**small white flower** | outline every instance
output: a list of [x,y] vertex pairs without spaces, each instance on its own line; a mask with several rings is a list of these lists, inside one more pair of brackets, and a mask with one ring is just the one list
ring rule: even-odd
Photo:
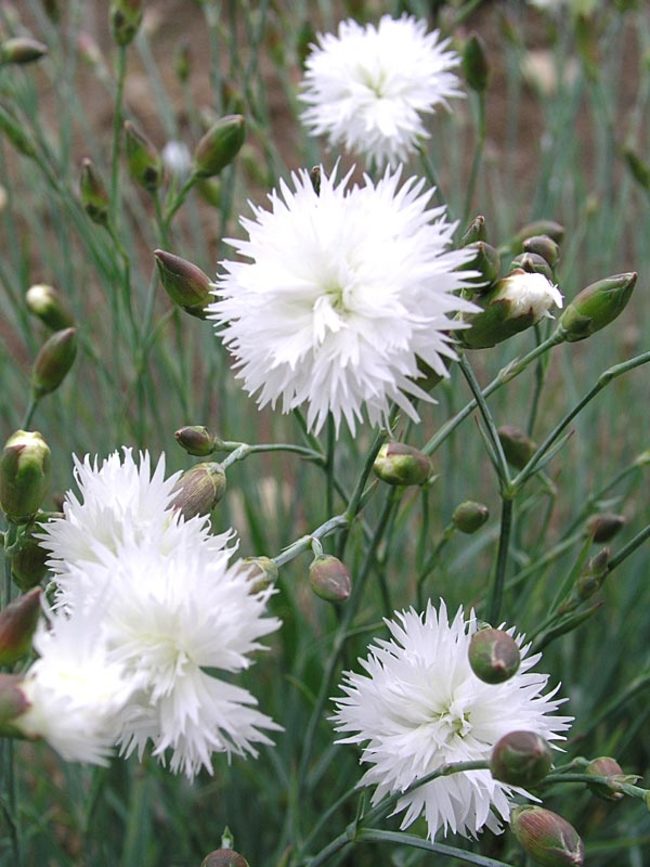
[[349,175],[337,183],[335,171],[329,177],[322,173],[319,196],[314,190],[307,171],[292,175],[293,191],[284,182],[270,195],[271,211],[253,206],[255,220],[241,219],[249,239],[228,241],[249,262],[222,262],[226,272],[217,279],[216,299],[208,308],[235,360],[247,393],[256,394],[261,407],[281,400],[284,413],[306,402],[308,426],[318,432],[330,411],[338,428],[343,417],[352,431],[365,412],[373,425],[385,420],[393,400],[415,421],[419,418],[408,396],[430,399],[413,381],[419,377],[418,358],[442,376],[448,375],[443,358],[455,358],[449,332],[465,325],[450,318],[456,311],[477,309],[455,294],[474,273],[456,271],[472,254],[466,250],[449,250],[455,225],[446,221],[444,208],[429,208],[432,190],[424,190],[424,181],[411,178],[398,188],[400,173],[387,170],[377,183],[365,176],[363,186],[348,187]]
[[[497,686],[484,683],[473,674],[468,661],[468,647],[477,624],[473,614],[466,623],[462,607],[450,624],[443,601],[438,612],[430,602],[424,615],[409,610],[386,622],[392,636],[390,640],[378,640],[370,649],[370,656],[361,662],[366,674],[345,673],[342,689],[346,696],[337,699],[336,730],[346,734],[339,742],[365,744],[360,761],[371,764],[360,784],[377,786],[372,799],[374,804],[390,793],[398,793],[446,763],[489,759],[492,747],[504,735],[517,729],[535,732],[550,741],[559,740],[571,721],[570,717],[552,716],[563,700],[553,698],[557,689],[543,696],[549,676],[529,672],[542,655],[526,656],[529,645],[521,647],[522,665],[513,678]],[[409,826],[424,813],[431,840],[440,829],[473,837],[485,826],[497,833],[502,830],[500,819],[507,821],[510,812],[509,795],[528,793],[493,779],[488,770],[459,773],[436,779],[401,798],[394,812],[405,811],[402,828]],[[520,647],[524,637],[516,636]]]
[[170,174],[182,181],[184,181],[188,176],[192,167],[192,156],[188,147],[184,142],[174,140],[170,140],[164,146],[161,153],[161,157],[164,165]]
[[506,300],[510,302],[509,313],[509,319],[532,314],[536,323],[543,317],[552,318],[549,310],[553,307],[563,308],[563,297],[558,288],[547,279],[543,274],[527,272],[521,269],[517,269],[500,281],[498,289],[493,300]]
[[438,105],[447,105],[447,98],[461,95],[458,78],[450,71],[460,63],[459,55],[448,49],[449,39],[438,42],[439,32],[426,33],[426,23],[406,16],[396,20],[385,14],[377,26],[370,24],[364,27],[352,20],[340,22],[337,35],[319,35],[318,44],[307,59],[301,98],[308,106],[300,118],[314,135],[326,134],[331,147],[345,146],[348,150],[365,157],[380,167],[405,161],[415,149],[418,138],[428,137],[421,115],[431,114]]

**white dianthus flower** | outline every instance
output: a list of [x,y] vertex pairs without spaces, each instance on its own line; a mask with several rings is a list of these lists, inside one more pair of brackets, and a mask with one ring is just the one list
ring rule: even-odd
[[552,318],[549,310],[553,307],[563,308],[563,297],[558,288],[547,279],[543,274],[528,272],[521,269],[517,269],[499,281],[498,290],[493,300],[509,300],[509,318],[515,318],[532,314],[535,322],[543,317]]
[[415,149],[419,138],[428,137],[421,115],[430,114],[440,105],[447,105],[447,98],[461,95],[458,77],[451,72],[460,62],[460,56],[448,49],[449,39],[438,42],[439,32],[426,33],[426,23],[406,16],[396,20],[385,14],[377,26],[369,24],[364,27],[353,20],[340,22],[337,34],[319,35],[317,45],[307,59],[301,98],[308,106],[300,118],[314,135],[327,135],[330,147],[341,146],[374,162],[380,167],[405,161]]
[[[360,784],[377,786],[372,799],[375,804],[388,794],[400,792],[446,763],[488,760],[495,743],[504,735],[515,730],[533,731],[550,741],[561,739],[572,718],[553,715],[563,700],[554,698],[557,689],[543,696],[549,676],[529,672],[542,655],[525,656],[529,646],[521,647],[523,636],[515,636],[523,657],[519,671],[509,680],[496,686],[483,683],[473,674],[468,661],[469,641],[478,628],[473,614],[467,622],[461,607],[450,624],[443,601],[438,612],[430,602],[423,616],[412,610],[398,613],[395,620],[386,620],[392,639],[376,641],[362,665],[366,674],[345,673],[342,689],[346,695],[337,699],[336,730],[347,735],[338,742],[365,744],[360,761],[370,764]],[[473,838],[484,826],[497,833],[502,830],[501,820],[507,821],[510,811],[509,796],[514,792],[527,795],[526,791],[495,780],[487,769],[442,776],[414,790],[400,799],[394,812],[405,812],[401,828],[406,828],[424,813],[431,840],[440,829]]]
[[455,226],[445,220],[445,208],[429,208],[432,190],[424,190],[424,181],[411,178],[398,188],[400,173],[388,170],[376,184],[366,175],[363,186],[348,186],[350,174],[337,183],[336,174],[322,175],[317,195],[306,170],[292,176],[293,190],[284,182],[270,195],[271,211],[253,206],[255,220],[241,219],[249,239],[228,241],[247,261],[223,261],[226,273],[217,278],[216,301],[207,307],[236,361],[236,368],[248,394],[257,394],[260,407],[280,401],[284,413],[306,402],[308,426],[318,432],[331,411],[337,430],[343,417],[352,431],[365,412],[373,425],[384,421],[394,400],[414,421],[419,419],[408,395],[429,399],[414,381],[419,377],[418,358],[443,377],[448,374],[443,358],[455,358],[449,332],[464,325],[450,318],[457,310],[474,311],[474,305],[454,295],[474,273],[456,271],[472,254],[466,250],[449,250]]

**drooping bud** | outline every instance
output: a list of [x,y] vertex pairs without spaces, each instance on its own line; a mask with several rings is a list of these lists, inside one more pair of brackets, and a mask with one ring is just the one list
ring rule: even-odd
[[479,93],[485,92],[489,76],[489,65],[487,59],[485,44],[481,37],[477,33],[472,33],[465,44],[462,55],[462,62],[463,70],[468,86]]
[[473,501],[465,501],[456,507],[452,515],[452,522],[456,529],[465,534],[473,534],[485,524],[489,517],[489,508],[483,504]]
[[468,659],[473,672],[481,680],[486,683],[493,684],[503,683],[516,674],[521,661],[519,646],[513,637],[503,630],[488,627],[477,630],[471,638],[468,653]]
[[205,309],[212,299],[210,279],[200,268],[188,261],[172,253],[157,249],[154,253],[160,279],[163,287],[173,302],[177,304],[190,314],[199,318],[205,318]]
[[109,11],[110,24],[113,37],[119,46],[125,46],[131,43],[135,37],[142,21],[143,13],[142,0],[111,0]]
[[547,235],[535,235],[524,240],[523,244],[523,248],[525,252],[536,254],[542,257],[548,263],[551,268],[555,268],[559,260],[559,244]]
[[584,863],[584,846],[580,837],[572,825],[556,813],[538,806],[522,806],[512,809],[510,825],[519,843],[540,867],[581,867]]
[[0,506],[8,518],[15,523],[25,523],[38,511],[47,493],[50,480],[50,449],[40,433],[18,430],[7,440],[0,459]]
[[15,37],[4,40],[0,45],[0,64],[12,64],[23,65],[31,63],[40,59],[47,54],[48,50],[46,45],[34,39],[27,37]]
[[187,520],[198,515],[208,515],[223,496],[226,489],[226,476],[221,464],[214,462],[207,462],[196,465],[184,473],[176,483],[173,490],[176,494],[172,504]]
[[31,650],[31,640],[40,615],[40,588],[35,588],[27,593],[22,595],[0,611],[0,665],[5,666],[12,665]]
[[22,733],[12,722],[29,708],[30,704],[21,687],[23,680],[20,675],[0,673],[0,736],[22,736]]
[[589,560],[586,566],[576,580],[575,592],[579,601],[585,601],[592,597],[602,586],[609,571],[610,548],[603,548],[599,553]]
[[259,557],[250,557],[241,559],[241,565],[246,568],[251,586],[250,591],[253,595],[275,584],[279,575],[279,570],[275,561],[268,557],[261,556]]
[[216,438],[211,435],[205,426],[194,425],[184,427],[175,432],[175,437],[180,446],[190,455],[204,457],[209,455],[215,452]]
[[18,550],[11,556],[11,571],[12,579],[22,592],[26,592],[40,583],[48,572],[47,561],[51,555],[39,542],[34,533],[41,533],[43,528],[40,524],[35,523],[26,528],[18,544]]
[[500,268],[500,258],[496,249],[490,245],[483,241],[479,241],[468,245],[464,248],[474,250],[473,258],[458,268],[460,271],[464,270],[479,271],[479,276],[471,279],[472,284],[477,284],[478,291],[486,291],[493,282],[497,279]]
[[[613,783],[620,782],[633,782],[637,777],[631,778],[625,775],[621,767],[616,760],[610,757],[600,757],[591,761],[585,768],[585,773],[594,776],[611,778]],[[624,796],[623,792],[617,791],[605,784],[601,783],[589,783],[588,785],[593,794],[606,800],[613,801],[617,801],[622,800]]]
[[536,733],[528,731],[514,731],[505,735],[495,744],[490,759],[490,770],[493,777],[498,780],[512,785],[526,788],[539,782],[548,774],[552,766],[552,752],[546,740]]
[[237,852],[231,849],[222,849],[214,851],[208,854],[201,863],[201,867],[249,867],[247,860]]
[[526,465],[537,449],[537,444],[518,427],[511,425],[507,425],[499,428],[497,432],[505,457],[509,464],[517,469],[521,469]]
[[626,523],[626,517],[613,513],[602,513],[591,516],[586,524],[587,535],[591,536],[595,543],[604,543],[610,541],[622,528]]
[[36,358],[32,369],[31,380],[32,389],[34,396],[39,398],[57,389],[61,384],[71,368],[76,356],[77,348],[76,331],[74,327],[55,332],[43,345]]
[[105,226],[108,222],[109,198],[104,182],[89,158],[85,158],[82,163],[82,167],[80,179],[80,196],[82,205],[86,213],[92,221],[99,225]]
[[194,153],[194,171],[196,176],[200,178],[207,178],[217,175],[228,165],[232,162],[245,141],[245,121],[243,116],[238,114],[224,116],[214,124],[199,141]]
[[374,473],[383,481],[392,485],[408,486],[424,484],[430,478],[432,468],[429,458],[417,449],[403,443],[393,442],[382,445],[373,466]]
[[186,83],[189,79],[191,71],[191,52],[189,40],[185,40],[176,46],[174,53],[173,61],[174,71],[179,82]]
[[481,241],[486,241],[487,234],[486,236],[485,218],[481,215],[477,215],[468,225],[460,241],[461,246],[466,246]]
[[570,303],[562,315],[559,323],[565,334],[565,339],[571,343],[587,338],[613,321],[622,313],[630,299],[637,280],[637,272],[628,272],[599,280],[582,290]]
[[62,330],[74,324],[74,318],[66,307],[60,295],[53,287],[43,284],[37,284],[30,287],[26,292],[25,299],[28,310],[49,328],[54,331]]
[[164,175],[162,160],[155,146],[132,122],[126,120],[124,124],[125,138],[125,149],[128,167],[132,178],[151,194],[160,186]]
[[520,269],[529,273],[534,273],[541,274],[552,283],[553,277],[553,273],[551,267],[545,258],[536,252],[523,252],[513,259],[511,265],[511,269]]
[[315,594],[326,601],[337,603],[345,602],[349,598],[351,591],[351,579],[347,567],[337,558],[331,555],[317,555],[309,567],[309,580],[311,588]]
[[557,243],[561,244],[564,237],[565,230],[563,226],[555,221],[542,219],[530,223],[521,228],[513,238],[509,246],[516,252],[523,250],[523,242],[530,237],[541,235],[545,235],[549,237]]

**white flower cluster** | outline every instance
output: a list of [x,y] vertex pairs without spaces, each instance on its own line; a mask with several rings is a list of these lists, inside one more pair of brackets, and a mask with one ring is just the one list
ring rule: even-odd
[[160,761],[192,778],[202,767],[212,773],[212,753],[256,754],[254,743],[271,743],[264,731],[280,728],[256,708],[256,699],[245,689],[214,675],[214,670],[235,674],[251,665],[250,654],[260,648],[259,639],[278,628],[279,620],[264,615],[271,589],[256,591],[251,585],[247,568],[237,563],[230,565],[232,532],[212,537],[205,517],[186,520],[171,506],[178,474],[166,478],[163,456],[152,473],[148,453],[141,454],[137,463],[129,448],[103,461],[74,461],[80,497],[68,491],[62,517],[48,522],[41,544],[50,551],[57,586],[53,608],[37,633],[34,645],[40,656],[25,675],[23,690],[31,706],[14,722],[26,735],[45,738],[65,759],[102,763],[115,744],[127,755],[135,750],[140,757],[149,742]]

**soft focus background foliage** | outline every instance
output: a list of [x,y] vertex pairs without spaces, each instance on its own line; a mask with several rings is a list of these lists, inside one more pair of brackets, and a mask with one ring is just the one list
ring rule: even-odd
[[[33,423],[52,448],[56,494],[71,486],[71,452],[105,454],[124,443],[166,453],[170,470],[193,464],[174,441],[174,431],[186,424],[204,424],[228,441],[301,441],[296,419],[258,410],[240,389],[210,325],[173,309],[158,283],[151,250],[162,245],[214,275],[248,199],[261,203],[269,189],[291,169],[336,161],[306,137],[296,119],[300,63],[314,31],[331,30],[342,16],[411,12],[450,32],[460,47],[472,30],[485,39],[490,64],[485,155],[470,213],[485,215],[489,241],[498,247],[524,223],[544,216],[567,227],[557,281],[567,299],[598,277],[637,269],[641,278],[630,306],[613,326],[582,343],[556,349],[548,371],[536,431],[546,432],[610,366],[649,347],[650,193],[630,169],[630,152],[650,162],[650,14],[642,2],[568,3],[556,13],[519,2],[284,2],[149,0],[141,33],[128,53],[124,112],[161,148],[172,139],[194,146],[211,119],[235,111],[247,117],[248,139],[237,160],[203,196],[193,190],[167,233],[162,233],[151,198],[133,185],[122,165],[119,235],[130,264],[133,303],[126,303],[123,262],[110,235],[89,221],[77,203],[81,159],[88,156],[108,178],[116,77],[105,2],[61,1],[59,19],[47,13],[58,4],[25,0],[0,4],[1,35],[32,35],[46,43],[49,55],[36,65],[0,68],[0,97],[46,156],[47,173],[0,139],[0,423],[3,442],[20,424],[26,408],[30,365],[46,333],[26,309],[23,294],[32,283],[50,283],[62,292],[79,325],[80,355],[63,388],[40,404]],[[307,557],[284,566],[273,609],[286,623],[249,675],[264,710],[286,728],[257,761],[220,761],[192,787],[153,762],[115,761],[108,770],[91,770],[61,763],[45,745],[20,745],[18,768],[28,864],[194,865],[217,844],[226,823],[251,865],[280,865],[288,841],[314,827],[323,813],[359,776],[354,749],[332,745],[332,726],[321,723],[308,778],[310,797],[297,803],[293,775],[337,615],[306,586]],[[614,382],[575,420],[573,437],[546,470],[560,492],[552,504],[543,486],[532,486],[517,526],[510,576],[523,575],[509,594],[506,611],[524,632],[535,629],[578,554],[581,538],[562,544],[596,509],[623,513],[628,522],[611,546],[616,550],[648,523],[648,467],[634,469],[602,498],[597,493],[648,449],[648,372],[642,369]],[[601,609],[581,628],[546,648],[543,668],[570,699],[572,755],[615,755],[626,772],[645,775],[650,755],[649,715],[650,553],[637,550],[605,585]],[[453,538],[427,592],[445,597],[451,611],[482,597],[497,537],[499,500],[491,468],[470,417],[434,456],[437,481],[427,493],[408,495],[378,555],[375,572],[384,575],[392,608],[414,603],[417,547],[438,540],[455,506],[467,498],[486,502],[494,516],[476,536]],[[215,529],[237,528],[243,555],[271,555],[328,517],[320,469],[289,456],[254,456],[228,472],[229,491],[214,517]],[[582,830],[589,865],[650,865],[650,817],[638,801],[613,806],[566,786],[545,801]],[[430,154],[452,217],[461,218],[476,133],[473,99],[469,98],[431,120]],[[407,441],[420,447],[472,396],[455,368],[437,392],[438,405],[422,409],[423,423],[408,432]],[[490,399],[496,422],[526,427],[535,383],[533,369]],[[386,602],[375,589],[360,610],[344,662],[350,667],[380,629]],[[482,384],[534,344],[530,330],[497,348],[472,354]],[[345,863],[403,865],[436,863],[434,856],[409,850],[358,847]],[[353,441],[344,436],[338,452],[341,478],[353,478],[372,434],[367,429]],[[480,850],[514,864],[524,864],[516,843],[486,834]],[[314,844],[317,849],[354,818],[354,799],[325,823]],[[544,568],[525,569],[559,545],[561,554]],[[353,576],[359,565],[354,539],[346,557]],[[380,509],[373,500],[365,517],[374,525]],[[189,76],[177,75],[182,56],[188,58]],[[424,514],[429,538],[418,537]]]

